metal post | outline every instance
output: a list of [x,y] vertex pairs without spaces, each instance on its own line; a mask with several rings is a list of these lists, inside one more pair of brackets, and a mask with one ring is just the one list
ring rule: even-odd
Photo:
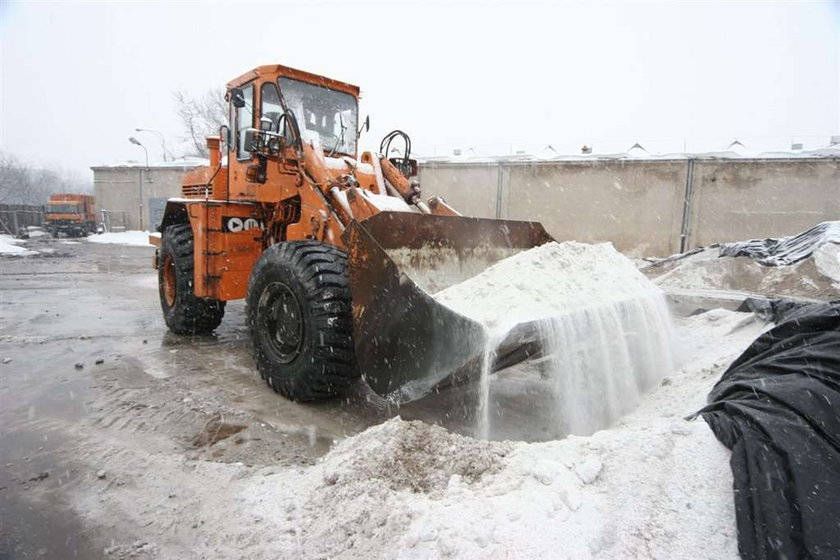
[[690,157],[687,162],[687,168],[686,181],[684,195],[684,203],[679,252],[683,253],[688,250],[690,231],[691,210],[693,194],[693,186],[694,166],[695,160]]
[[495,210],[495,219],[501,219],[502,203],[503,175],[503,165],[500,161],[497,168],[497,188]]
[[144,169],[140,167],[139,174],[138,190],[139,200],[139,230],[143,232],[143,181]]
[[[143,231],[143,189],[144,169],[140,168],[139,178],[138,193],[140,198],[139,203],[139,214],[140,222],[139,227],[140,231]],[[149,170],[148,155],[148,151],[146,147],[134,137],[130,137],[129,142],[143,148],[145,155],[145,170]]]

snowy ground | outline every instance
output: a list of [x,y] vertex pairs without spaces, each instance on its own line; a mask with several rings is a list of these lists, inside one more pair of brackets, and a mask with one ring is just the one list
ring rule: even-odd
[[[87,241],[92,243],[113,244],[135,246],[148,247],[152,246],[149,242],[149,237],[150,233],[147,231],[142,231],[130,230],[132,231],[106,233],[98,234],[87,237]],[[158,233],[153,235],[159,236]]]
[[147,543],[149,557],[234,557],[247,551],[248,558],[537,558],[737,558],[729,453],[701,420],[688,422],[682,418],[698,409],[722,371],[767,325],[749,314],[715,310],[680,321],[679,330],[684,365],[617,426],[592,435],[542,443],[481,442],[427,424],[393,419],[341,442],[313,467],[285,467],[269,464],[222,464],[209,460],[194,460],[168,452],[146,455],[128,447],[102,455],[95,445],[88,450],[91,472],[101,468],[116,475],[113,481],[96,483],[73,496],[74,508],[92,524],[111,526],[119,533],[133,526],[131,534]]
[[[614,426],[589,436],[537,443],[476,441],[436,426],[450,424],[447,393],[425,408],[380,409],[362,392],[320,405],[297,405],[272,394],[254,372],[241,305],[233,302],[216,336],[188,339],[167,335],[160,320],[154,274],[148,267],[151,248],[41,240],[26,242],[44,258],[6,260],[0,283],[0,426],[0,514],[0,555],[57,557],[158,558],[372,558],[537,558],[735,558],[737,554],[728,453],[702,421],[683,420],[704,404],[707,393],[731,361],[768,325],[752,315],[718,309],[700,310],[676,320],[678,367]],[[540,424],[528,393],[509,406],[520,413],[520,428]]]
[[5,255],[24,256],[37,254],[37,252],[21,246],[24,241],[7,235],[0,235],[0,255]]

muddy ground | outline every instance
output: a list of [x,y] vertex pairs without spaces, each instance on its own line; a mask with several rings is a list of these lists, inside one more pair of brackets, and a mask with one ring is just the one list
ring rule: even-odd
[[[69,240],[35,239],[25,244],[40,254],[28,257],[0,257],[0,465],[0,558],[112,558],[147,557],[144,543],[181,528],[158,526],[156,511],[140,511],[140,526],[113,518],[113,522],[93,524],[78,516],[73,504],[108,503],[107,495],[115,485],[146,486],[144,457],[171,457],[189,467],[200,461],[280,466],[310,465],[337,441],[398,414],[407,419],[423,419],[467,434],[474,427],[474,389],[461,387],[397,409],[385,405],[360,382],[349,397],[316,404],[295,404],[273,393],[256,374],[246,330],[243,302],[229,302],[223,324],[212,337],[179,337],[167,332],[159,311],[156,273],[151,268],[153,248],[96,244]],[[515,376],[495,394],[496,410],[508,416],[501,438],[527,433],[526,440],[550,439],[555,436],[536,427],[533,419],[543,414],[532,400],[524,410],[511,395],[522,396],[522,387]],[[184,507],[177,480],[168,489],[156,482],[149,492],[168,492],[173,508]]]
[[213,337],[182,338],[167,333],[160,314],[155,273],[150,267],[153,249],[57,240],[33,240],[26,245],[42,253],[35,257],[0,259],[0,465],[0,558],[106,558],[105,549],[137,540],[143,529],[120,535],[119,527],[89,527],[73,514],[68,495],[108,493],[109,485],[127,483],[120,474],[96,469],[97,462],[113,464],[113,458],[129,448],[134,453],[167,453],[214,461],[285,465],[309,464],[328,450],[333,441],[355,433],[387,417],[390,412],[367,404],[363,395],[316,405],[301,405],[284,400],[270,391],[254,372],[241,302],[230,303],[223,324]]

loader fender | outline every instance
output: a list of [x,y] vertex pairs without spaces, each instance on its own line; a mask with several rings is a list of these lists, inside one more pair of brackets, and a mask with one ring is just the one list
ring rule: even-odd
[[181,201],[168,200],[166,205],[163,218],[157,231],[162,232],[171,225],[190,223],[189,216],[188,216],[185,203]]
[[188,224],[192,230],[195,248],[194,255],[194,295],[198,297],[221,301],[244,298],[246,294],[248,275],[262,252],[265,226],[265,219],[259,206],[249,202],[175,199],[168,201],[159,230],[163,234],[169,228]]

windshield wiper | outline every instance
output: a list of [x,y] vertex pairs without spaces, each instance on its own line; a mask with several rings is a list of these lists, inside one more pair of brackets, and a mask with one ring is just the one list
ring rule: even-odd
[[345,136],[345,131],[347,127],[344,125],[343,120],[341,113],[338,114],[340,122],[341,132],[328,156],[332,157],[336,151],[339,145],[343,143]]

